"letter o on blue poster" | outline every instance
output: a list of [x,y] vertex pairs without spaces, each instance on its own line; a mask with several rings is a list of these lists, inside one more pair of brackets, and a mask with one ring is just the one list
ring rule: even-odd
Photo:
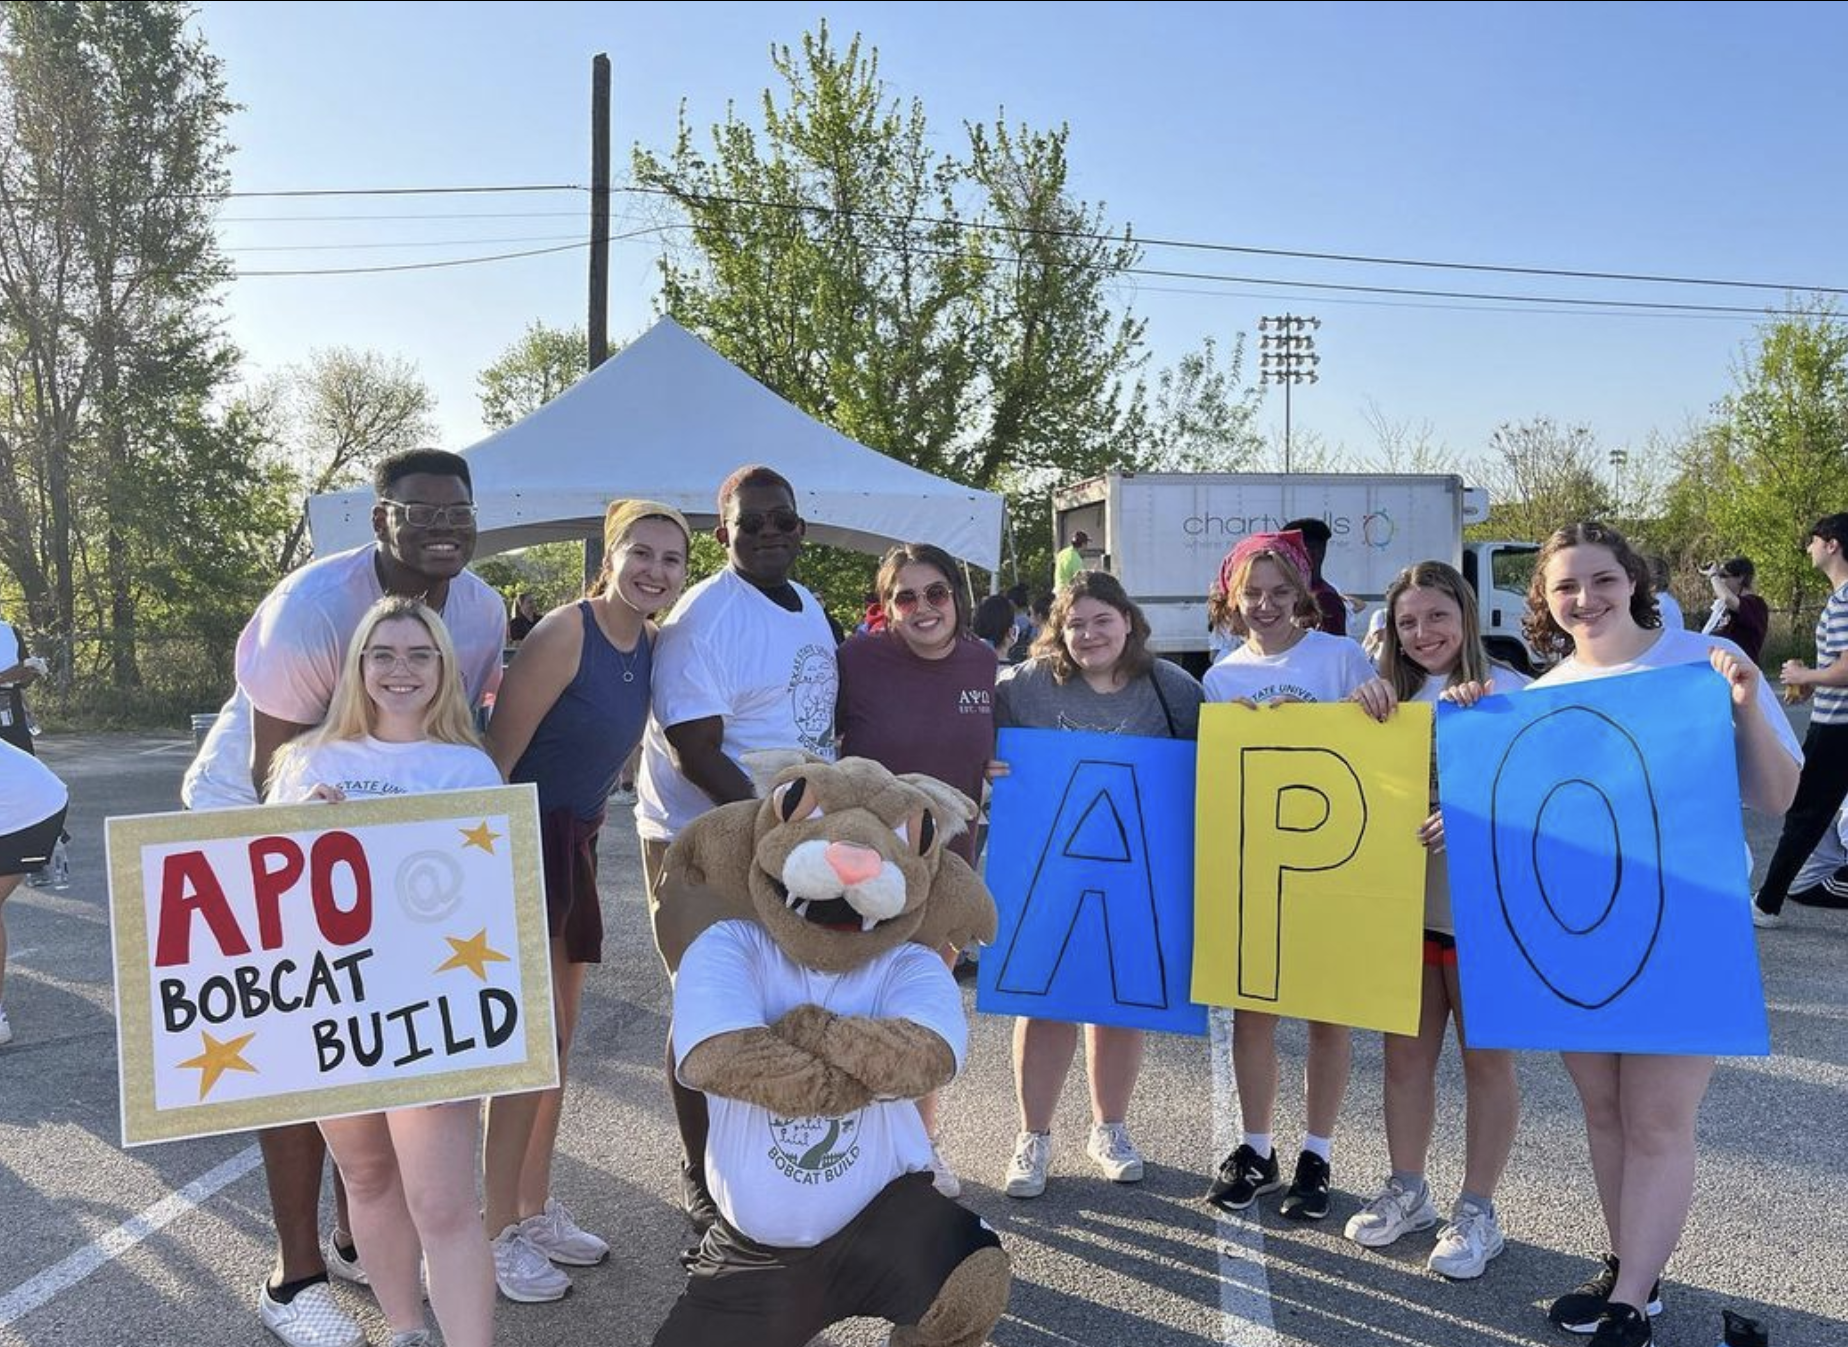
[[1742,822],[1730,701],[1723,679],[1702,663],[1493,696],[1469,710],[1440,704],[1437,719],[1440,790],[1462,989],[1473,1046],[1596,1052],[1765,1055],[1770,1036],[1749,911],[1749,857]]
[[985,875],[999,915],[997,939],[979,959],[977,1009],[986,1012],[1194,1034],[1206,1032],[1206,1009],[1191,1001],[1195,744],[1186,741],[1062,731],[1006,729],[1000,733],[996,754],[1011,767],[994,785]]

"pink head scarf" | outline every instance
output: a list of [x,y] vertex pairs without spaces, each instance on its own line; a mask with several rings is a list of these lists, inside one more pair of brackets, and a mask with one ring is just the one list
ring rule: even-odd
[[1308,587],[1313,570],[1307,549],[1300,530],[1251,534],[1239,541],[1226,555],[1219,570],[1218,583],[1221,591],[1231,596],[1233,578],[1246,561],[1255,554],[1266,552],[1273,553],[1293,566],[1302,584]]

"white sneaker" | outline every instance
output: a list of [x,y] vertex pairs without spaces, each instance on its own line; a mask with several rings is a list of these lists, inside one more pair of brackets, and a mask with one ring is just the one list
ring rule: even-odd
[[598,1265],[608,1257],[610,1248],[605,1240],[579,1227],[569,1209],[554,1199],[548,1199],[543,1212],[521,1221],[518,1226],[522,1237],[555,1264],[586,1267]]
[[389,1347],[431,1347],[433,1341],[428,1328],[392,1333],[389,1342]]
[[1008,1196],[1018,1198],[1032,1198],[1041,1195],[1046,1187],[1051,1145],[1050,1134],[1024,1131],[1018,1134],[1015,1151],[1006,1170],[1004,1190]]
[[327,1270],[333,1275],[357,1284],[369,1286],[369,1277],[357,1256],[350,1260],[342,1254],[331,1232],[324,1240],[322,1251]]
[[1428,1229],[1438,1221],[1439,1215],[1429,1196],[1428,1185],[1422,1184],[1414,1191],[1408,1189],[1397,1179],[1389,1179],[1384,1188],[1347,1222],[1344,1233],[1348,1239],[1367,1247],[1378,1248],[1390,1245],[1404,1234]]
[[12,1042],[14,1035],[12,1029],[5,1013],[4,1007],[0,1007],[0,1047]]
[[1459,1200],[1450,1222],[1445,1225],[1427,1262],[1430,1269],[1452,1279],[1471,1279],[1481,1276],[1488,1262],[1503,1251],[1505,1242],[1493,1212],[1474,1203]]
[[1087,1145],[1087,1153],[1100,1167],[1107,1178],[1117,1183],[1131,1183],[1140,1181],[1144,1174],[1144,1160],[1130,1138],[1124,1122],[1093,1124]]
[[1751,914],[1754,927],[1760,929],[1775,929],[1785,925],[1785,919],[1781,913],[1773,913],[1760,908],[1755,900],[1751,904]]
[[264,1326],[288,1347],[364,1347],[366,1339],[357,1321],[341,1307],[330,1285],[318,1282],[303,1289],[286,1305],[271,1299],[267,1282],[260,1288],[259,1313]]
[[545,1254],[527,1239],[519,1225],[509,1225],[491,1243],[497,1285],[501,1294],[511,1301],[522,1303],[543,1303],[560,1299],[572,1288],[569,1278],[553,1264]]
[[931,1154],[930,1161],[934,1188],[944,1197],[954,1199],[960,1196],[961,1190],[960,1179],[943,1158],[940,1148],[940,1138],[932,1137],[930,1141]]

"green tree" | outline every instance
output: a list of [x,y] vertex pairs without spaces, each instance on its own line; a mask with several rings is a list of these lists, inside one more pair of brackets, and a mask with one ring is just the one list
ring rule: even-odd
[[1824,585],[1798,547],[1811,522],[1848,500],[1848,325],[1825,303],[1794,309],[1765,323],[1734,365],[1733,391],[1719,403],[1717,424],[1703,446],[1711,461],[1703,466],[1717,481],[1712,516],[1716,536],[1755,560],[1759,591],[1795,616],[1821,595]]
[[563,392],[587,372],[589,355],[586,329],[582,326],[572,329],[554,328],[535,320],[501,356],[478,376],[482,420],[491,431],[510,426]]
[[192,10],[178,3],[14,3],[0,5],[0,317],[8,363],[4,470],[10,495],[0,506],[0,552],[19,578],[35,623],[68,639],[76,631],[80,566],[100,571],[113,681],[127,687],[140,679],[135,648],[136,599],[129,525],[142,490],[150,418],[185,409],[228,377],[234,355],[219,337],[213,307],[228,272],[213,231],[213,199],[227,187],[225,123],[231,111],[219,63],[187,26]]
[[1262,398],[1261,390],[1242,382],[1244,336],[1238,333],[1222,361],[1215,339],[1208,335],[1199,348],[1158,374],[1152,403],[1143,415],[1148,426],[1140,438],[1142,465],[1151,470],[1182,472],[1225,472],[1249,469],[1264,451],[1264,440],[1254,424]]
[[1472,477],[1489,490],[1491,510],[1488,520],[1467,530],[1472,537],[1539,540],[1568,523],[1585,519],[1609,519],[1615,504],[1611,490],[1599,472],[1596,436],[1588,426],[1563,426],[1550,417],[1539,416],[1523,422],[1504,423],[1492,433],[1489,454],[1477,463]]

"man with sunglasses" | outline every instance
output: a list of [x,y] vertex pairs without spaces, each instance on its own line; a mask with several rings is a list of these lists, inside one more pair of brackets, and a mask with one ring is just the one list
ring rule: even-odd
[[[181,797],[192,810],[258,805],[274,754],[282,744],[319,724],[327,712],[348,643],[368,608],[386,594],[419,598],[443,616],[456,647],[460,674],[471,702],[477,704],[498,686],[506,625],[503,604],[493,588],[465,569],[474,552],[477,533],[469,467],[459,455],[422,448],[389,457],[375,471],[376,502],[371,515],[376,542],[312,562],[284,578],[261,603],[238,640],[235,663],[237,686],[185,777]],[[350,1237],[344,1191],[336,1180],[336,1229],[323,1250],[317,1217],[327,1148],[318,1127],[310,1123],[259,1132],[279,1248],[278,1264],[259,1292],[259,1311],[266,1328],[291,1347],[360,1347],[365,1335],[327,1287],[328,1271],[361,1283],[367,1280]]]
[[[735,470],[719,488],[717,540],[727,549],[726,568],[689,589],[662,627],[653,656],[652,716],[644,736],[636,813],[651,911],[658,901],[667,846],[684,826],[716,805],[753,798],[756,790],[744,764],[747,753],[794,749],[833,759],[833,716],[838,685],[834,639],[825,613],[814,595],[788,578],[806,533],[790,483],[768,466],[752,465]],[[683,1146],[682,1198],[689,1218],[702,1233],[717,1216],[703,1173],[707,1118],[705,1096],[678,1083],[669,1044],[668,1076]]]

